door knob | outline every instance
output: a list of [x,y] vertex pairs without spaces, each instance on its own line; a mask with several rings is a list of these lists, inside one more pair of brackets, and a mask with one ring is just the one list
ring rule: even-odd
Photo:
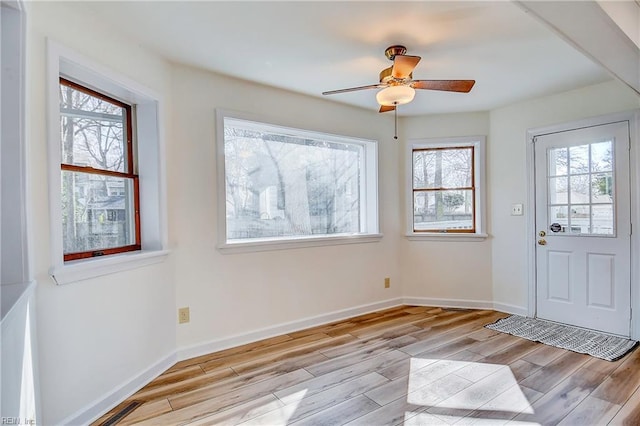
[[538,242],[539,245],[546,245],[547,243],[545,239],[539,239]]

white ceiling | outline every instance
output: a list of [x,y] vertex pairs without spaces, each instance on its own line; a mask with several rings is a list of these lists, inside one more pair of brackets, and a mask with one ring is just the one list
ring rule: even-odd
[[[509,2],[454,1],[392,2],[308,2],[269,1],[251,2],[90,2],[79,4],[142,45],[174,61],[320,98],[323,91],[377,83],[379,71],[391,65],[384,55],[385,48],[394,44],[406,45],[409,54],[421,56],[422,60],[414,72],[415,79],[476,79],[476,85],[469,94],[419,91],[411,104],[400,107],[399,114],[407,115],[487,110],[534,97],[577,88],[611,79],[608,74],[514,4]],[[375,90],[332,95],[331,100],[374,110],[378,109],[375,99]]]

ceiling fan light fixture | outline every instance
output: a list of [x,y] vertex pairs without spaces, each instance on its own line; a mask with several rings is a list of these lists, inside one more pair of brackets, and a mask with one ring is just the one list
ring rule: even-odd
[[397,85],[393,86],[390,86],[379,91],[376,95],[376,99],[379,105],[384,106],[395,106],[405,104],[411,102],[415,96],[415,89],[409,86],[401,85]]

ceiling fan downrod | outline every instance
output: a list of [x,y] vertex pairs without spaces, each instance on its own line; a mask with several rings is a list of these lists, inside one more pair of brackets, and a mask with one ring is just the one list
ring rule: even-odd
[[394,107],[395,105],[394,112],[394,122],[395,120],[394,127],[394,139],[397,140],[398,138],[397,134],[397,130],[398,126],[397,127],[398,121],[397,110],[398,102],[394,102]]

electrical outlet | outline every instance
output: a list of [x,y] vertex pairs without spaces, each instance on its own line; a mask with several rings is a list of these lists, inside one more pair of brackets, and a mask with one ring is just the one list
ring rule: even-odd
[[388,277],[384,279],[384,287],[386,288],[390,288],[390,277],[389,279]]
[[179,324],[188,323],[190,320],[190,314],[189,307],[178,308],[178,320]]
[[517,203],[519,204],[512,204],[512,208],[511,213],[512,216],[519,216],[523,215],[523,204]]

